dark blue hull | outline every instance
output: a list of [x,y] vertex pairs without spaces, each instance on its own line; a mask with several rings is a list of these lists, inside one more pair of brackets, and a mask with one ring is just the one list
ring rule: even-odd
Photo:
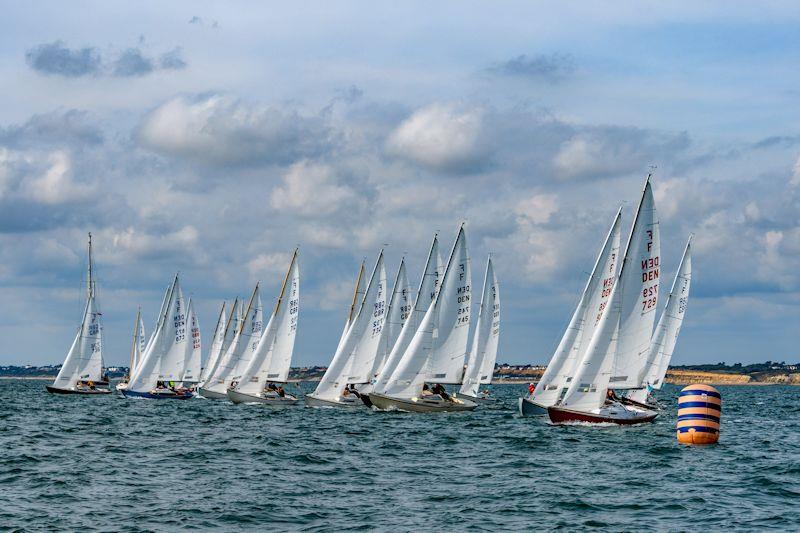
[[126,397],[135,398],[158,399],[172,399],[183,400],[191,398],[195,395],[191,392],[171,394],[156,394],[148,392],[140,392],[124,389],[120,392]]

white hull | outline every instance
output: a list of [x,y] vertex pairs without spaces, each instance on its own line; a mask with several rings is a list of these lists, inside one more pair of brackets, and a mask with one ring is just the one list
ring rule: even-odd
[[272,405],[278,407],[289,406],[298,404],[299,400],[295,397],[287,394],[283,397],[276,395],[254,395],[246,394],[230,389],[227,392],[227,396],[229,400],[236,404],[244,403]]
[[528,398],[519,398],[518,403],[519,414],[524,417],[531,416],[547,416],[547,407],[539,404],[537,404]]
[[116,390],[119,391],[126,390],[128,387],[128,383],[126,382],[119,382],[115,387]]
[[460,399],[455,399],[451,401],[445,400],[437,395],[412,399],[404,399],[387,396],[373,392],[369,395],[374,406],[381,410],[398,410],[412,412],[444,412],[467,411],[474,410],[478,405],[472,401]]
[[353,395],[346,398],[341,397],[336,401],[322,399],[309,394],[304,397],[306,405],[310,407],[321,408],[360,408],[365,406],[361,399]]
[[481,395],[477,397],[457,392],[455,395],[456,398],[463,400],[467,400],[477,404],[478,405],[489,405],[496,404],[500,403],[500,400],[494,397]]
[[197,392],[205,398],[210,399],[217,399],[221,400],[228,399],[226,392],[221,393],[208,389],[200,387]]

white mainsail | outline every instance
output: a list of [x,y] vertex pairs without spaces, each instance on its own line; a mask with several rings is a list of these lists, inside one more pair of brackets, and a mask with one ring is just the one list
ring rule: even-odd
[[224,343],[225,331],[227,323],[226,310],[226,302],[223,301],[218,318],[206,362],[202,369],[200,381],[201,383],[208,379],[209,375],[215,370],[221,354],[222,348]]
[[498,349],[500,325],[500,306],[499,285],[494,270],[491,255],[488,259],[479,309],[473,341],[466,367],[460,393],[474,397],[478,395],[480,385],[491,383]]
[[65,360],[52,386],[56,388],[67,389],[73,389],[79,381],[101,381],[103,376],[102,333],[102,319],[96,301],[96,289],[93,277],[92,248],[91,232],[88,237],[88,260],[87,299],[78,331]]
[[438,291],[440,278],[442,274],[442,261],[439,251],[438,236],[434,236],[414,303],[410,313],[404,324],[398,337],[394,344],[374,385],[374,390],[381,393],[385,392],[388,382],[414,336],[420,324]]
[[627,396],[632,399],[641,403],[645,402],[650,389],[661,389],[680,331],[688,302],[692,274],[691,259],[691,236],[687,243],[663,312],[656,327],[651,344],[646,366],[640,375],[640,382],[644,388],[632,391]]
[[221,358],[218,367],[211,377],[206,381],[203,388],[219,393],[224,395],[231,382],[238,380],[245,367],[249,364],[262,332],[262,306],[260,296],[259,284],[257,284],[250,299],[244,319],[240,324],[227,350]]
[[578,363],[583,357],[595,330],[606,307],[617,273],[620,242],[621,207],[616,215],[576,308],[556,350],[534,391],[532,399],[537,404],[547,407],[555,404],[571,382]]
[[194,309],[191,297],[187,307],[187,322],[189,334],[189,342],[187,342],[182,381],[186,385],[190,383],[197,383],[200,379],[202,363],[202,355],[201,336],[199,322]]
[[469,326],[470,304],[470,265],[464,227],[462,223],[458,233],[443,276],[441,286],[408,347],[385,388],[385,395],[400,398],[416,398],[420,396],[425,382],[446,384],[459,383],[466,354]]
[[169,292],[169,297],[164,315],[159,321],[160,325],[154,333],[153,338],[135,371],[131,378],[128,389],[137,392],[149,392],[155,388],[158,381],[181,381],[183,376],[187,345],[189,341],[186,310],[178,276],[176,276]]
[[383,327],[386,309],[386,276],[383,255],[383,250],[381,250],[365,290],[364,296],[342,342],[341,341],[330,364],[313,394],[311,396],[325,400],[337,401],[348,384],[365,383],[369,381],[368,373],[377,354],[384,329]]
[[393,286],[392,294],[388,306],[384,326],[385,332],[380,347],[369,374],[372,381],[377,377],[383,368],[389,355],[399,336],[405,323],[411,312],[411,289],[405,266],[405,258],[403,258],[398,269]]
[[299,312],[299,268],[297,260],[298,251],[295,250],[274,309],[251,360],[241,377],[239,384],[235,390],[244,394],[259,395],[269,383],[279,383],[287,381],[290,368],[297,328]]
[[[625,374],[636,374],[644,363],[647,354],[641,350],[641,335],[648,334],[645,343],[649,347],[649,339],[652,329],[653,317],[651,300],[657,294],[658,276],[658,223],[650,181],[648,176],[634,221],[618,277],[612,288],[609,303],[598,324],[560,406],[579,411],[593,411],[601,408],[605,402],[607,390],[616,386],[610,382],[615,369]],[[627,368],[622,366],[622,361],[627,361]],[[636,357],[630,355],[634,350]]]

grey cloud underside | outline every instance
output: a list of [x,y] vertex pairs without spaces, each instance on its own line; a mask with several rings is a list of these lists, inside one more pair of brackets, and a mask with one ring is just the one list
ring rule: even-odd
[[73,49],[67,48],[62,40],[33,47],[26,52],[26,61],[31,68],[42,74],[74,78],[93,76],[135,77],[145,76],[159,70],[180,70],[186,68],[187,64],[179,47],[160,55],[157,60],[138,47],[131,47],[120,52],[103,54],[97,47],[88,47]]
[[539,54],[530,56],[523,54],[503,62],[497,63],[487,68],[487,72],[493,75],[513,77],[549,83],[559,83],[572,77],[576,71],[576,63],[574,57],[568,54],[552,53],[554,54]]
[[26,54],[26,60],[29,66],[38,72],[49,75],[58,75],[66,77],[78,77],[96,75],[101,71],[102,66],[100,52],[95,47],[88,47],[77,49],[68,49],[61,40],[56,42],[39,45],[28,50]]

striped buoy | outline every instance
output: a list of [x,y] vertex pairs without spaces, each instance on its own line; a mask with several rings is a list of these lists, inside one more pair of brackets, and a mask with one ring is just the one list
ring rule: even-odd
[[718,442],[719,436],[721,409],[721,395],[713,386],[700,384],[695,384],[686,387],[680,391],[677,428],[677,438],[680,443],[687,444],[713,444]]

